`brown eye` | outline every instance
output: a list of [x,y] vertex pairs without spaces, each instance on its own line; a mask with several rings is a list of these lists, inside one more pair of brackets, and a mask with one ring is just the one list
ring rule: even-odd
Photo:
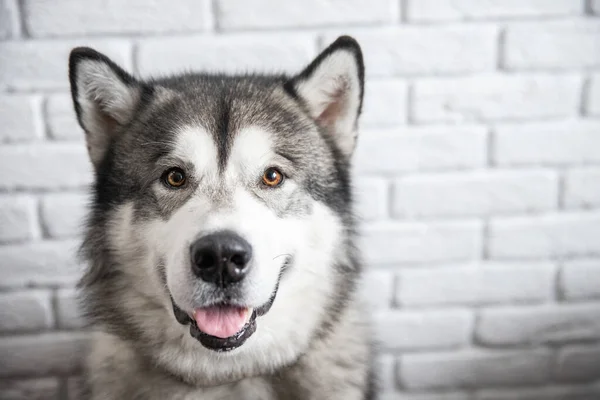
[[282,173],[277,169],[273,167],[269,167],[264,173],[262,179],[263,184],[270,187],[276,187],[282,184],[284,177]]
[[178,168],[172,168],[166,172],[165,178],[165,182],[170,186],[175,188],[180,187],[186,182],[186,177],[184,171]]

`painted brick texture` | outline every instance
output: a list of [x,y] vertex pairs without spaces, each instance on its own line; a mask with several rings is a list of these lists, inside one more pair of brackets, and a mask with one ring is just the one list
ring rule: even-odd
[[353,34],[364,48],[367,78],[361,132],[354,160],[355,190],[367,273],[361,289],[373,311],[374,331],[381,343],[377,357],[384,400],[590,400],[600,398],[600,89],[600,0],[161,0],[142,1],[0,0],[0,399],[76,399],[82,353],[88,338],[76,301],[74,286],[82,268],[75,260],[92,173],[81,131],[73,114],[67,79],[67,54],[78,45],[93,46],[136,74],[147,76],[191,69],[232,72],[295,72],[339,34]]

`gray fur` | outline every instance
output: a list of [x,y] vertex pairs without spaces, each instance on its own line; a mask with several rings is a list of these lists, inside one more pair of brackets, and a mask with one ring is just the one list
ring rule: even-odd
[[[374,399],[369,321],[355,290],[362,271],[355,243],[350,184],[350,158],[362,102],[364,73],[359,45],[351,38],[341,37],[296,77],[251,75],[237,76],[194,74],[142,81],[129,75],[104,56],[90,49],[74,49],[70,59],[70,76],[76,112],[85,131],[95,171],[94,198],[88,218],[87,231],[81,254],[89,265],[80,283],[82,305],[96,332],[86,366],[86,384],[90,400],[137,399]],[[329,240],[324,244],[293,247],[272,257],[270,273],[258,264],[253,268],[275,277],[273,309],[256,319],[259,330],[241,347],[225,355],[203,348],[174,317],[171,301],[184,308],[189,304],[206,305],[226,300],[258,307],[256,289],[249,282],[222,289],[192,279],[174,282],[173,269],[182,267],[170,257],[169,236],[161,228],[189,218],[190,234],[183,238],[182,248],[200,234],[206,233],[214,215],[237,213],[240,193],[273,224],[297,224],[308,233],[299,240]],[[270,162],[281,166],[289,180],[282,189],[267,189],[260,183],[260,165],[248,165],[228,175],[232,161],[239,135],[255,128],[273,151]],[[218,173],[207,175],[193,161],[176,155],[183,131],[206,132],[217,151]],[[344,68],[328,88],[314,97],[331,95],[331,106],[323,111],[305,91],[321,83],[312,81],[314,72],[342,52],[353,59],[350,77]],[[175,166],[189,172],[184,188],[168,188],[161,179],[166,169]],[[266,331],[260,329],[278,315],[290,335],[269,345]],[[299,319],[308,323],[291,327],[294,318],[278,308],[286,304],[295,306],[290,313],[303,309]],[[353,119],[337,125],[337,112],[347,104],[354,104],[345,114]],[[279,231],[276,236],[305,235],[297,232]],[[185,286],[187,295],[172,291]],[[121,102],[116,93],[130,100]]]

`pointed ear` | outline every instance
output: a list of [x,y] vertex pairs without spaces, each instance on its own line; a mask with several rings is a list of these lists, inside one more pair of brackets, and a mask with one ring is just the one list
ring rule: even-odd
[[85,132],[88,150],[92,162],[96,168],[103,159],[110,142],[123,126],[130,122],[141,97],[141,85],[130,75],[104,55],[92,49],[84,47],[78,47],[71,51],[69,59],[69,76],[73,101],[78,120]]
[[356,143],[358,118],[361,112],[364,87],[364,67],[362,53],[359,45],[356,40],[348,36],[341,36],[327,48],[302,72],[286,84],[287,90],[300,99],[310,116],[330,135],[340,151],[346,156],[350,158]]

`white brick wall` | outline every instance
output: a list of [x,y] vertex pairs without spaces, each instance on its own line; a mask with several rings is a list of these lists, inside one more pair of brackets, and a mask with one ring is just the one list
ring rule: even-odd
[[600,66],[600,26],[600,21],[593,20],[585,21],[576,20],[574,21],[520,23],[509,26],[506,31],[503,55],[504,65],[508,70],[519,70],[543,68],[555,69],[570,68],[593,67]]
[[129,0],[126,7],[121,7],[118,1],[108,2],[101,0],[95,0],[83,2],[76,0],[62,0],[59,5],[43,0],[29,0],[24,2],[25,28],[31,37],[49,37],[104,34],[150,34],[207,30],[211,25],[211,21],[208,0],[199,0],[195,1],[181,0],[166,1],[160,0]]
[[407,2],[407,19],[412,22],[466,20],[475,20],[521,18],[527,17],[532,18],[537,18],[551,16],[564,16],[581,14],[583,10],[583,3],[571,0],[504,0],[500,1],[492,0],[420,0]]
[[476,121],[499,122],[505,120],[516,120],[562,118],[575,115],[580,101],[581,93],[581,77],[574,75],[526,74],[519,75],[494,73],[455,78],[446,78],[424,79],[415,82],[410,116],[416,123],[431,123]]
[[551,210],[557,208],[558,177],[555,171],[533,171],[529,170],[509,171],[496,170],[494,171],[427,174],[408,176],[396,180],[394,184],[393,201],[394,215],[403,218],[411,218],[477,216],[484,216],[493,214],[539,212]]
[[[450,27],[428,27],[415,26],[376,28],[356,30],[352,29],[346,31],[359,40],[364,52],[367,76],[391,76],[398,75],[403,76],[465,73],[492,70],[496,63],[496,51],[495,47],[498,31],[496,27],[490,26],[476,26],[467,25]],[[338,36],[339,30],[325,35],[325,43],[331,42]]]
[[215,71],[296,71],[331,40],[344,32],[358,37],[365,51],[367,80],[362,128],[355,159],[356,191],[368,275],[360,289],[369,298],[381,351],[378,357],[385,400],[592,400],[600,397],[600,0],[152,0],[148,1],[0,0],[0,399],[77,399],[76,384],[86,333],[76,305],[73,286],[80,272],[75,256],[91,173],[82,134],[74,118],[66,75],[68,51],[79,44],[94,47],[140,75],[161,74],[188,68]]
[[539,385],[547,382],[550,376],[550,367],[552,359],[552,351],[545,349],[514,351],[510,350],[498,351],[490,351],[472,350],[438,353],[410,354],[401,356],[398,371],[398,378],[401,384],[410,390],[431,389],[471,388],[503,386]]

